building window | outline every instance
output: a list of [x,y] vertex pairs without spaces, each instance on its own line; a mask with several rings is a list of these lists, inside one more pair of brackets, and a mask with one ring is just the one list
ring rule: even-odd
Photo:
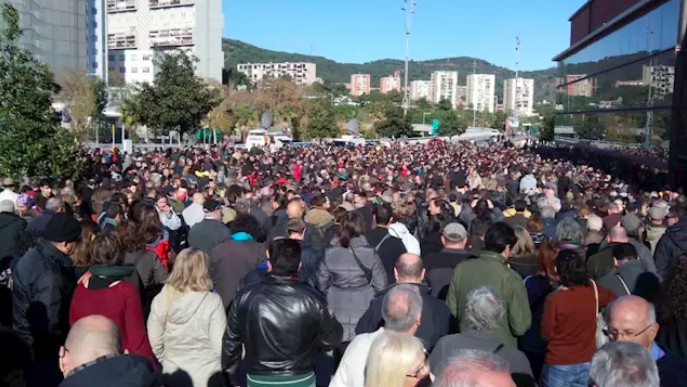
[[115,68],[113,67],[108,67],[108,70],[113,72],[114,70],[115,72]]
[[131,56],[131,60],[133,61],[137,61],[138,60],[138,56],[136,54],[132,54]]
[[114,61],[116,60],[114,55],[108,55],[108,60],[110,61]]
[[120,55],[119,58],[120,61],[125,61],[125,55]]
[[149,55],[143,55],[142,58],[143,61],[147,61],[151,60],[151,56]]
[[131,69],[131,73],[138,73],[138,68],[136,67],[134,67]]
[[92,64],[92,68],[96,69],[98,67],[98,63],[97,62],[93,62]]
[[123,67],[122,66],[119,70],[122,74],[126,72],[126,69]]
[[150,73],[150,68],[148,67],[143,67],[142,72],[145,73]]

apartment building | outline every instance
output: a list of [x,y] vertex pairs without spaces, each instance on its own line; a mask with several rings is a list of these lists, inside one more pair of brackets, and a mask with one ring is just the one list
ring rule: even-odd
[[534,79],[517,78],[517,80],[514,78],[510,79],[504,80],[503,96],[504,108],[507,112],[511,112],[521,116],[529,116],[533,115],[534,99]]
[[432,100],[434,103],[438,103],[442,100],[447,100],[451,102],[453,108],[457,107],[456,106],[458,77],[458,72],[454,71],[436,71],[431,74]]
[[416,80],[411,82],[410,83],[410,91],[411,97],[410,97],[412,101],[417,101],[423,98],[429,101],[433,99],[432,90],[432,82],[424,80]]
[[289,76],[298,84],[309,85],[317,81],[316,70],[316,64],[304,62],[296,63],[286,63],[246,63],[237,65],[237,70],[246,75],[254,85],[261,81],[266,77],[277,78],[284,76]]
[[472,74],[467,76],[467,103],[469,107],[478,111],[487,111],[493,114],[495,107],[495,75],[491,74]]
[[401,92],[401,78],[400,71],[395,71],[394,74],[389,76],[380,78],[380,91],[385,94],[389,92],[394,91]]
[[221,81],[224,62],[224,54],[222,50],[222,32],[224,21],[221,0],[106,0],[107,20],[108,70],[119,74],[128,83],[152,83],[158,70],[157,63],[164,54],[172,52],[182,52],[196,57],[195,69],[196,75],[202,78]]
[[371,76],[368,74],[352,74],[351,77],[351,83],[346,85],[350,92],[351,96],[358,97],[365,94],[369,94],[371,90]]

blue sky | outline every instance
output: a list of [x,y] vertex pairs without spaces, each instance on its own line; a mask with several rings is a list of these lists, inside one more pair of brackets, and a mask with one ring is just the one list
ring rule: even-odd
[[[404,18],[401,8],[404,0],[223,0],[225,23],[223,36],[241,40],[267,49],[308,54],[312,53],[342,62],[360,63],[387,58],[404,58]],[[411,59],[423,60],[457,56],[473,56],[487,60],[495,64],[511,68],[515,68],[515,36],[521,38],[521,69],[528,70],[542,69],[553,66],[551,58],[569,46],[569,17],[587,0],[418,0],[412,27]]]

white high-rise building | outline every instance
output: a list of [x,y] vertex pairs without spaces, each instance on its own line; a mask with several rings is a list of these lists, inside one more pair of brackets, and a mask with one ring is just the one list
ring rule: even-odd
[[199,60],[195,63],[196,75],[202,78],[221,81],[224,58],[221,39],[224,20],[222,10],[221,0],[106,0],[107,10],[107,35],[109,71],[119,73],[127,83],[152,83],[157,69],[156,63],[164,53],[181,51],[194,56]]
[[534,95],[534,79],[517,78],[517,88],[516,86],[516,78],[504,80],[504,84],[503,95],[504,107],[508,113],[515,113],[519,116],[529,116],[533,115]]
[[451,102],[453,108],[456,107],[458,76],[458,72],[454,71],[436,71],[431,74],[432,99],[433,103],[438,103],[442,100],[447,100]]
[[86,5],[86,19],[88,35],[87,40],[87,74],[95,75],[107,82],[108,71],[107,54],[107,17],[106,0],[87,0]]
[[316,64],[303,62],[299,63],[288,63],[243,63],[237,65],[237,70],[247,76],[253,84],[260,82],[266,77],[277,78],[284,76],[289,76],[297,84],[309,85],[317,81],[316,72]]
[[433,99],[432,90],[432,82],[423,80],[417,80],[410,82],[410,92],[412,101],[417,101],[423,98],[427,99],[428,101]]
[[491,74],[472,74],[467,76],[467,101],[468,107],[480,111],[487,111],[493,113],[495,109],[495,75]]

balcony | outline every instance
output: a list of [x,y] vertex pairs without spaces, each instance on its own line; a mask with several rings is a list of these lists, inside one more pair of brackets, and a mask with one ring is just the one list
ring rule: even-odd
[[127,12],[136,11],[136,0],[107,0],[107,9],[108,13]]
[[156,9],[176,7],[192,6],[196,2],[193,0],[149,0],[149,9]]
[[174,28],[172,29],[150,31],[149,35],[151,46],[156,48],[163,47],[194,46],[193,28]]
[[108,34],[108,49],[114,49],[112,50],[123,49],[134,49],[137,47],[136,40],[136,36],[129,34]]

